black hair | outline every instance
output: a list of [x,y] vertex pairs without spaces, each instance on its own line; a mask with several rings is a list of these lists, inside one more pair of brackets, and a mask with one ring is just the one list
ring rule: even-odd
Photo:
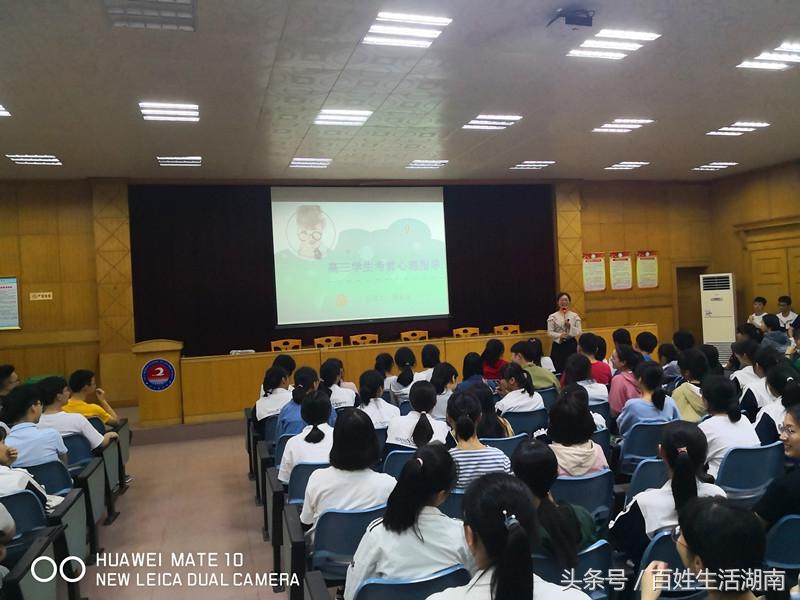
[[543,354],[540,340],[536,338],[532,338],[526,341],[519,341],[512,345],[510,349],[511,353],[520,354],[528,363],[532,363],[541,366],[541,358]]
[[282,366],[273,366],[266,370],[262,384],[262,388],[265,395],[268,395],[280,386],[281,382],[284,378],[288,378],[288,373]]
[[736,333],[740,334],[758,343],[760,343],[763,338],[763,332],[757,327],[751,323],[743,323],[737,326]]
[[592,333],[588,332],[581,335],[578,340],[578,345],[580,349],[584,352],[593,356],[594,357],[597,353],[598,347],[597,336]]
[[762,568],[766,545],[766,535],[763,526],[751,509],[737,506],[724,497],[705,497],[692,499],[679,513],[679,526],[690,556],[699,556],[702,561],[704,569],[711,573],[718,573],[728,569],[734,572],[751,571]]
[[490,583],[491,597],[496,600],[526,599],[533,597],[532,543],[536,535],[536,523],[531,490],[519,479],[504,473],[491,473],[474,480],[467,489],[463,500],[464,524],[470,527],[476,537],[481,541],[490,564],[494,568]]
[[784,303],[788,305],[792,305],[792,298],[787,295],[783,295],[778,298],[778,303]]
[[91,381],[95,374],[91,370],[81,369],[73,372],[69,378],[69,386],[72,392],[75,393],[80,392],[85,387],[91,384]]
[[417,447],[425,446],[433,437],[433,428],[430,422],[428,414],[436,405],[436,392],[433,384],[427,381],[421,380],[413,383],[409,393],[409,400],[411,405],[414,410],[421,413],[417,423],[412,433],[412,439]]
[[454,488],[457,481],[457,465],[445,446],[438,441],[418,448],[413,458],[406,462],[397,479],[397,483],[388,498],[386,510],[383,519],[383,525],[389,531],[401,533],[413,527],[418,536],[421,537],[416,525],[421,510],[430,503],[434,495],[443,491],[449,492]]
[[632,346],[625,344],[619,344],[616,349],[618,360],[624,364],[631,372],[634,372],[643,359],[642,355],[634,350]]
[[385,378],[378,370],[367,370],[359,377],[359,396],[361,405],[368,405],[373,398],[378,398],[378,390],[383,388]]
[[25,417],[31,406],[41,401],[41,392],[38,386],[33,384],[23,384],[16,387],[7,395],[3,401],[2,410],[0,410],[0,421],[7,424],[10,427],[19,422]]
[[63,377],[57,376],[50,376],[41,380],[36,384],[39,388],[40,392],[40,398],[44,407],[50,406],[55,402],[57,395],[62,393],[65,387],[67,387],[67,382]]
[[688,379],[702,382],[703,378],[707,375],[709,368],[707,357],[699,349],[691,348],[680,352],[678,360],[678,365],[682,373],[689,373]]
[[422,366],[425,368],[432,368],[436,366],[440,363],[440,350],[435,344],[426,344],[421,351],[421,356]]
[[497,414],[495,403],[494,393],[490,387],[484,383],[478,383],[468,388],[468,391],[475,395],[478,399],[481,407],[482,416],[477,426],[477,433],[479,438],[505,438],[509,433]]
[[664,409],[666,398],[666,394],[661,386],[663,379],[663,370],[660,365],[652,361],[647,361],[639,364],[635,371],[635,375],[645,389],[651,393],[651,400],[654,406],[660,411]]
[[590,359],[582,354],[576,353],[569,356],[564,367],[564,384],[570,384],[592,379],[591,366]]
[[485,348],[481,356],[485,363],[491,366],[496,364],[502,357],[505,351],[505,345],[498,339],[494,338],[487,341]]
[[733,343],[731,349],[734,354],[747,357],[752,362],[754,362],[759,349],[759,344],[752,339],[745,339]]
[[400,347],[395,353],[394,360],[400,372],[397,378],[397,383],[404,387],[410,385],[413,381],[414,374],[413,369],[416,363],[416,359],[412,350],[407,347]]
[[702,396],[708,405],[708,413],[726,413],[732,423],[738,422],[741,418],[741,414],[735,386],[727,377],[717,374],[710,374],[703,380],[701,388]]
[[332,467],[348,471],[355,471],[367,469],[376,464],[380,459],[380,448],[372,420],[364,411],[351,407],[345,407],[338,412],[333,434],[333,442],[330,454],[330,463]]
[[[800,426],[800,402],[798,402],[785,408],[788,415]],[[2,427],[0,430],[6,431]]]
[[657,337],[652,333],[648,331],[644,331],[639,333],[636,337],[636,344],[639,349],[649,354],[653,352],[656,348],[658,343]]
[[562,297],[562,296],[566,296],[569,301],[571,302],[571,297],[569,293],[563,291],[558,293],[556,298],[556,302],[558,305],[558,303]]
[[758,302],[763,304],[766,305],[767,303],[767,299],[761,296],[756,296],[753,301],[754,303]]
[[779,351],[776,348],[768,346],[760,346],[754,358],[754,363],[767,375],[772,369],[783,361],[783,357]]
[[314,391],[314,385],[318,380],[317,372],[312,367],[302,366],[294,374],[294,388],[292,392],[292,401],[302,406],[303,399],[310,393]]
[[434,385],[437,395],[445,393],[446,386],[452,382],[453,378],[457,378],[458,373],[454,366],[446,362],[438,363],[435,367],[434,366],[430,382]]
[[693,348],[695,344],[695,340],[693,335],[690,331],[684,330],[678,330],[673,334],[672,339],[673,343],[679,351],[684,351]]
[[384,352],[377,355],[375,361],[375,365],[374,369],[382,374],[385,378],[391,371],[394,365],[394,360],[389,353]]
[[296,368],[296,364],[295,359],[291,356],[287,354],[279,354],[274,360],[272,366],[275,367],[279,367],[283,368],[287,372],[287,376],[291,376]]
[[550,409],[549,416],[548,434],[552,441],[567,446],[584,443],[590,439],[596,428],[595,422],[589,409],[588,391],[582,386],[574,383],[565,386],[562,391],[561,396]]
[[662,432],[661,451],[673,474],[671,482],[671,488],[675,504],[676,510],[680,511],[690,499],[697,497],[697,480],[706,481],[711,480],[704,472],[707,456],[708,445],[706,436],[696,423],[679,420],[666,423]]
[[462,374],[463,379],[465,380],[474,375],[483,375],[483,361],[480,355],[475,352],[469,352],[464,356]]
[[537,511],[539,526],[548,532],[553,546],[553,553],[556,560],[562,568],[575,568],[578,564],[578,547],[581,537],[576,519],[571,518],[569,507],[560,507],[551,500],[549,492],[558,475],[558,463],[556,455],[548,445],[529,437],[518,444],[511,458],[512,470],[516,477],[523,481],[540,502]]
[[595,354],[595,358],[599,361],[603,361],[606,357],[607,353],[607,347],[606,340],[600,335],[596,336],[597,350]]
[[340,380],[342,370],[340,361],[333,358],[329,358],[323,362],[320,368],[320,380],[321,386],[323,386],[329,391],[332,386]]
[[780,397],[782,405],[786,408],[800,404],[800,373],[787,362],[782,362],[780,365],[770,370],[767,375],[767,385]]
[[301,409],[301,418],[307,425],[311,425],[312,429],[304,438],[305,442],[316,444],[323,440],[325,433],[317,426],[327,422],[331,414],[332,408],[329,395],[323,390],[317,390],[307,395],[306,395],[302,402]]
[[529,395],[533,395],[534,391],[534,388],[530,374],[519,365],[516,363],[509,363],[503,367],[501,374],[501,378],[509,381],[513,378],[519,388],[524,390]]
[[477,396],[470,391],[460,391],[455,393],[448,399],[447,406],[447,415],[451,422],[457,439],[464,440],[468,440],[476,435],[476,425],[481,416],[482,412],[480,402]]
[[704,344],[700,346],[700,350],[706,357],[708,364],[708,373],[711,374],[721,375],[724,371],[720,361],[718,348],[710,344]]
[[5,384],[6,380],[12,375],[15,370],[14,365],[8,364],[2,364],[0,367],[0,385]]
[[612,339],[616,346],[624,345],[631,346],[633,345],[631,337],[629,330],[622,328],[617,328],[612,334]]
[[669,363],[678,360],[678,350],[673,344],[669,343],[665,343],[658,346],[658,351],[659,357],[665,360]]
[[773,314],[765,314],[762,318],[763,324],[771,331],[780,330],[781,328],[780,322],[777,316]]

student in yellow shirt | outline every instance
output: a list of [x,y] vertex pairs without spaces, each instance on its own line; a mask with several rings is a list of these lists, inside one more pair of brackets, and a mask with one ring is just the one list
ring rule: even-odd
[[106,400],[104,391],[97,387],[94,373],[89,370],[78,370],[69,375],[69,385],[72,395],[68,402],[64,405],[62,411],[70,413],[79,413],[86,417],[99,417],[108,427],[114,427],[119,424],[120,419]]

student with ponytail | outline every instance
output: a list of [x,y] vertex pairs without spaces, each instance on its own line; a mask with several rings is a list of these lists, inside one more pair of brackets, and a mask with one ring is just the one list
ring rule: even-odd
[[[307,424],[303,419],[301,412],[301,407],[305,397],[317,390],[319,382],[316,371],[310,367],[301,367],[295,373],[294,379],[295,383],[294,388],[291,393],[291,401],[284,405],[279,414],[276,432],[276,441],[283,435],[288,434],[294,435],[300,433]],[[328,420],[329,425],[334,426],[336,415],[333,410]]]
[[361,375],[359,380],[360,392],[359,390],[360,404],[359,408],[368,415],[374,424],[374,428],[379,429],[387,428],[390,421],[394,418],[399,416],[400,412],[398,407],[382,399],[384,380],[383,374],[376,370],[368,370]]
[[610,539],[617,548],[625,552],[628,558],[638,563],[651,538],[662,529],[673,527],[678,524],[678,512],[694,497],[726,496],[724,490],[708,482],[709,478],[704,471],[707,455],[707,442],[704,434],[696,424],[684,421],[675,421],[667,424],[664,428],[658,454],[666,465],[669,479],[661,488],[649,489],[637,494],[609,526]]
[[392,373],[394,366],[394,360],[390,353],[383,352],[376,356],[374,369],[382,374],[384,378],[384,385],[383,383],[384,391],[388,389],[392,377]]
[[288,440],[281,460],[278,477],[281,482],[288,483],[291,472],[296,464],[303,462],[327,463],[333,442],[333,427],[327,422],[333,412],[329,398],[326,392],[322,390],[316,390],[304,397],[302,401],[301,414],[303,422],[307,424],[302,431]]
[[787,409],[800,404],[800,373],[794,368],[784,358],[780,363],[770,370],[766,378],[767,388],[770,394],[778,399],[778,401],[765,405],[758,413],[755,424],[756,432],[763,445],[775,442],[779,439],[780,431]]
[[323,362],[320,369],[320,389],[327,392],[331,401],[332,409],[337,410],[346,407],[353,407],[355,404],[356,393],[352,390],[341,386],[343,369],[341,361],[334,358],[330,358]]
[[456,483],[457,473],[453,459],[442,444],[434,443],[418,448],[414,457],[406,463],[388,500],[385,515],[368,526],[348,569],[344,594],[345,600],[352,600],[362,582],[370,578],[393,579],[399,578],[410,579],[422,577],[457,564],[464,564],[470,571],[473,566],[472,557],[467,546],[462,522],[445,516],[438,508],[446,499]]
[[398,376],[388,377],[386,385],[391,394],[393,402],[399,405],[401,402],[409,399],[410,387],[414,380],[414,373],[413,368],[416,363],[416,359],[412,350],[407,347],[401,347],[395,352],[394,361],[399,371]]
[[273,366],[266,371],[262,386],[263,395],[257,400],[255,408],[256,420],[259,421],[268,417],[279,414],[281,409],[292,399],[292,394],[288,389],[288,374],[286,370],[279,366]]
[[438,364],[434,367],[430,381],[434,386],[437,395],[436,404],[432,413],[435,419],[445,419],[447,415],[447,411],[448,401],[457,385],[456,382],[458,373],[454,366],[446,362]]
[[387,443],[414,448],[423,446],[432,441],[446,442],[449,434],[449,428],[445,422],[434,419],[430,413],[436,405],[436,392],[433,384],[427,381],[417,381],[411,387],[409,398],[412,409],[407,415],[395,417],[390,421],[387,432]]
[[661,386],[663,378],[662,367],[653,361],[647,361],[639,364],[635,372],[637,384],[641,397],[628,399],[617,421],[620,435],[624,438],[636,424],[644,421],[655,422],[666,422],[680,419],[681,415],[673,399],[666,395]]
[[707,454],[708,474],[716,479],[723,458],[729,449],[737,447],[749,447],[760,446],[760,441],[753,426],[748,419],[742,418],[734,384],[727,378],[722,375],[708,375],[703,381],[701,389],[702,395],[709,417],[702,421],[698,425],[707,438],[708,448]]
[[496,410],[501,414],[508,412],[524,412],[536,410],[544,407],[544,403],[540,394],[535,391],[530,374],[517,363],[509,363],[502,368],[498,388],[502,399],[496,403]]
[[501,438],[510,437],[514,435],[513,429],[510,423],[504,418],[497,414],[495,402],[494,393],[487,384],[483,383],[471,386],[468,390],[476,396],[481,404],[482,414],[477,426],[477,433],[479,438]]
[[426,344],[421,351],[421,359],[424,370],[414,374],[413,381],[419,381],[423,380],[427,381],[431,381],[435,367],[440,364],[440,350],[435,344]]
[[481,418],[482,412],[479,400],[471,391],[454,393],[450,396],[447,406],[447,421],[455,435],[456,447],[449,450],[458,466],[458,479],[456,487],[465,488],[474,480],[487,473],[500,472],[510,473],[511,469],[510,460],[502,450],[482,444],[477,435],[477,426]]
[[538,520],[537,540],[534,546],[534,553],[554,557],[563,569],[576,568],[578,564],[577,552],[597,541],[596,527],[593,517],[585,508],[576,505],[556,503],[549,491],[559,475],[559,464],[556,456],[551,447],[535,439],[528,439],[521,442],[514,451],[511,462],[514,474],[528,486],[533,494],[533,501]]
[[532,554],[536,530],[536,522],[533,495],[525,484],[514,476],[494,472],[474,481],[467,490],[464,500],[464,528],[468,546],[475,559],[478,571],[467,585],[448,589],[430,596],[428,600],[549,600],[554,598],[565,600],[586,600],[589,596],[576,589],[566,589],[543,580],[534,574]]
[[750,421],[756,423],[760,410],[766,406],[775,403],[779,403],[779,396],[774,395],[768,387],[767,382],[768,374],[779,365],[786,366],[785,358],[773,348],[767,347],[759,347],[753,358],[753,371],[755,378],[744,387],[740,398],[740,409],[744,411]]

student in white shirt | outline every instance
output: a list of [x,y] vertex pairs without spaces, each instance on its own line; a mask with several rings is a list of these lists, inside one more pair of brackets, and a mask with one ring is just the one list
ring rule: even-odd
[[598,383],[593,379],[592,374],[591,361],[586,355],[579,353],[570,356],[567,360],[565,365],[562,386],[566,386],[574,383],[580,385],[586,389],[588,394],[589,402],[593,404],[597,403],[608,402],[609,389],[605,385]]
[[707,454],[708,474],[716,479],[724,455],[732,448],[760,446],[760,441],[751,422],[742,418],[733,384],[728,379],[721,375],[707,375],[702,384],[701,392],[709,417],[698,424],[707,438],[708,446]]
[[114,432],[99,433],[92,425],[85,416],[78,413],[67,413],[63,411],[63,406],[68,402],[71,392],[66,380],[62,377],[52,376],[39,381],[37,385],[40,390],[44,410],[37,424],[39,428],[48,428],[57,430],[62,437],[72,434],[76,434],[84,436],[92,449],[104,448],[114,439],[118,439],[118,434]]
[[743,339],[743,340],[732,343],[731,348],[739,368],[730,374],[730,378],[736,389],[737,399],[741,400],[745,390],[750,385],[758,381],[759,377],[754,370],[754,363],[755,357],[759,349],[758,343],[750,339]]
[[400,416],[400,411],[398,407],[382,399],[384,379],[383,375],[377,370],[368,370],[361,375],[359,380],[360,392],[360,403],[359,408],[369,416],[373,423],[375,429],[386,429],[393,418]]
[[447,498],[454,486],[457,478],[456,465],[444,446],[438,443],[431,443],[418,449],[413,459],[407,462],[400,473],[396,486],[389,496],[385,516],[370,524],[360,542],[347,573],[344,600],[352,600],[363,581],[373,578],[386,579],[412,579],[426,576],[457,564],[472,567],[472,557],[467,546],[462,521],[445,516],[438,508]]
[[409,395],[411,384],[414,383],[414,373],[413,368],[416,363],[416,359],[412,350],[407,347],[401,347],[395,353],[394,360],[399,370],[399,374],[389,378],[388,383],[385,388],[390,391],[393,402],[399,405],[404,401],[409,400]]
[[353,407],[355,404],[356,393],[352,390],[347,388],[341,387],[342,375],[342,371],[341,362],[337,359],[331,358],[323,362],[320,369],[320,389],[328,392],[330,397],[332,409],[337,410],[346,407]]
[[754,313],[748,317],[747,322],[752,324],[756,327],[761,329],[763,316],[766,314],[764,310],[767,303],[766,297],[756,296],[753,301],[753,305]]
[[516,363],[511,363],[502,368],[499,386],[499,392],[502,397],[495,405],[497,411],[503,414],[507,412],[527,412],[544,408],[544,403],[540,394],[534,391],[533,383],[529,373]]
[[387,432],[387,443],[405,446],[412,448],[420,447],[432,441],[446,443],[449,433],[449,427],[445,422],[434,419],[430,414],[436,403],[436,392],[432,383],[425,381],[414,382],[411,387],[409,396],[412,409],[407,415],[395,417],[390,421]]
[[303,524],[310,527],[309,540],[313,540],[313,531],[321,514],[328,510],[367,509],[385,504],[396,483],[391,475],[374,471],[371,467],[378,463],[380,459],[378,440],[371,420],[363,411],[348,407],[341,411],[332,435],[333,442],[330,452],[330,467],[317,470],[310,476],[306,489],[300,519]]
[[467,490],[464,499],[464,529],[467,542],[478,569],[475,575],[467,585],[449,589],[429,596],[427,600],[549,600],[553,599],[572,600],[588,599],[587,595],[577,589],[566,589],[543,580],[534,574],[532,552],[536,531],[536,524],[533,495],[522,481],[510,475],[498,473],[493,473],[476,480]]
[[394,368],[394,360],[390,353],[383,352],[376,356],[374,369],[380,373],[384,379],[383,386],[384,390],[388,390],[392,377],[392,372]]
[[284,368],[277,366],[273,366],[266,371],[262,386],[263,395],[257,401],[255,407],[256,420],[260,421],[269,417],[279,414],[281,410],[292,398],[292,392],[289,391],[288,374]]
[[287,441],[279,468],[278,479],[283,483],[288,484],[291,473],[295,465],[302,463],[328,463],[330,451],[333,443],[333,428],[328,423],[332,410],[330,400],[326,392],[322,390],[317,390],[310,393],[303,398],[301,408],[302,419],[307,425],[300,433],[294,436]]
[[[280,367],[286,371],[287,379],[291,378],[296,368],[296,363],[292,356],[285,354],[280,354],[273,359],[272,367]],[[266,396],[266,392],[262,384],[260,389],[259,398]],[[290,383],[287,388],[290,392],[294,389]],[[266,378],[266,371],[265,376]]]
[[435,367],[440,364],[440,352],[438,347],[432,344],[426,344],[421,351],[421,359],[424,370],[414,374],[413,381],[421,381],[419,380],[431,381]]
[[759,411],[755,423],[755,429],[763,446],[777,441],[780,437],[780,430],[784,420],[787,408],[800,404],[800,373],[787,362],[783,362],[771,369],[767,377],[767,386],[771,395],[777,397],[777,401],[766,405]]
[[447,416],[447,409],[448,401],[457,385],[458,373],[454,366],[449,363],[445,362],[439,364],[434,367],[432,376],[430,380],[434,386],[437,396],[436,404],[432,413],[435,419],[444,420]]
[[18,454],[16,449],[6,444],[6,433],[5,429],[0,428],[0,497],[24,490],[28,490],[34,493],[48,513],[50,512],[63,501],[62,497],[51,495],[24,469],[10,467],[17,460]]
[[783,357],[773,347],[759,347],[753,359],[753,372],[755,379],[749,382],[742,390],[740,401],[740,410],[744,411],[750,421],[755,423],[760,409],[777,402],[778,398],[770,390],[767,385],[767,375],[783,361]]
[[778,298],[778,304],[779,312],[775,314],[777,315],[781,328],[786,329],[798,318],[798,314],[792,310],[792,297],[785,295]]

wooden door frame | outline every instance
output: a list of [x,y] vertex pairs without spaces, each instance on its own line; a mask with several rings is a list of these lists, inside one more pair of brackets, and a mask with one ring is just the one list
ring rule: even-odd
[[710,260],[699,259],[697,260],[686,260],[673,262],[671,274],[672,278],[672,302],[673,324],[676,329],[680,327],[678,309],[678,280],[677,273],[678,269],[687,268],[705,268],[707,273],[710,268]]

